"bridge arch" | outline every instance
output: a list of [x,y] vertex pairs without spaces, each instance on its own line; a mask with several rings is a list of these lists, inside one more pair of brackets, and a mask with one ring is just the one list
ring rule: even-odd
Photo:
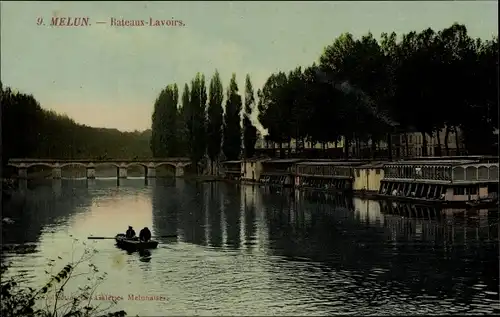
[[142,162],[131,162],[125,165],[122,167],[127,169],[127,175],[131,177],[147,177],[148,171],[148,167],[146,163]]
[[37,163],[26,164],[23,168],[27,168],[39,167],[43,167],[54,168],[55,166],[54,164],[41,162],[37,162]]
[[155,165],[155,169],[156,168],[163,166],[169,166],[175,168],[177,166],[176,163],[170,162],[160,162],[162,163],[158,163]]
[[176,163],[172,162],[160,162],[154,165],[156,176],[160,178],[165,177],[172,177],[176,175]]
[[127,163],[126,168],[128,168],[136,166],[140,166],[146,169],[148,168],[148,164],[147,163],[137,162],[133,162],[128,164]]
[[120,165],[118,163],[110,162],[95,162],[93,166],[95,178],[111,178],[118,177],[119,175],[119,169]]
[[88,166],[88,164],[77,162],[70,162],[68,163],[64,163],[59,166],[61,168],[63,168],[69,166],[75,166],[87,168]]
[[66,178],[86,178],[87,176],[87,169],[88,165],[84,163],[80,162],[66,162],[61,164],[57,167],[59,167],[61,171],[61,177]]
[[118,168],[121,166],[117,163],[111,162],[96,162],[98,163],[94,163],[94,168],[102,167],[107,166],[112,166],[116,168]]

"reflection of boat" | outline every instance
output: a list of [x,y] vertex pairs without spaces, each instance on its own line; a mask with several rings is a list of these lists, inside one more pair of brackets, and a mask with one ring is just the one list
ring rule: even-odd
[[128,250],[144,250],[157,248],[158,244],[158,241],[151,240],[147,242],[141,241],[140,242],[138,238],[130,239],[125,238],[125,234],[117,234],[115,238],[116,243],[118,247]]
[[488,198],[471,201],[466,203],[469,208],[483,208],[492,207],[496,205],[498,205],[498,198],[494,197],[496,198]]

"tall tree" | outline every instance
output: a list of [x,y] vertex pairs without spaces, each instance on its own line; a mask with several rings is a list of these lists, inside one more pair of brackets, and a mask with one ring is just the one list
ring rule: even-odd
[[207,122],[207,153],[211,161],[211,172],[213,175],[213,162],[218,160],[221,152],[222,140],[223,116],[223,109],[222,105],[224,96],[223,86],[217,69],[210,82],[209,89],[209,94]]
[[166,108],[167,108],[166,104],[167,94],[166,90],[162,90],[156,100],[154,106],[154,110],[152,116],[152,126],[151,149],[153,157],[166,157],[167,152],[165,138],[165,129],[166,124],[165,120],[167,111]]
[[206,106],[207,96],[204,75],[198,73],[191,83],[189,110],[189,119],[187,123],[192,140],[190,146],[190,156],[194,165],[197,167],[203,158],[206,152]]
[[250,76],[247,74],[245,81],[245,106],[243,120],[243,129],[245,157],[248,158],[253,157],[255,150],[255,146],[257,139],[257,129],[253,124],[251,118],[255,102],[254,90],[251,81]]
[[291,122],[287,121],[291,118],[291,111],[286,99],[287,76],[283,71],[270,76],[264,85],[259,96],[259,102],[258,106],[259,112],[259,120],[268,133],[268,140],[278,144],[280,149],[280,156],[284,153],[282,149],[283,143],[290,141]]
[[241,123],[242,99],[238,92],[238,86],[236,80],[236,76],[233,72],[227,92],[226,107],[225,106],[224,121],[223,152],[227,160],[234,160],[238,159],[241,153]]
[[177,126],[178,108],[178,89],[176,84],[168,85],[168,86],[160,92],[160,94],[155,103],[152,118],[152,128],[151,149],[154,157],[174,157],[179,155],[179,146]]

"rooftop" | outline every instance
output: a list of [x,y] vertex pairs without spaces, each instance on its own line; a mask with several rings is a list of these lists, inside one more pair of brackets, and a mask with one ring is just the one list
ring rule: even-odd
[[272,160],[268,157],[254,157],[252,158],[248,158],[241,161],[245,162],[252,162],[265,161]]
[[364,164],[360,166],[358,166],[355,168],[364,169],[379,168],[383,168],[387,163],[388,162],[369,162],[371,163]]
[[225,161],[221,163],[223,164],[235,164],[243,162],[240,160],[233,160],[231,161]]
[[297,165],[316,166],[356,166],[361,165],[366,163],[367,162],[357,161],[305,161],[307,162],[302,162],[297,164]]
[[385,163],[385,165],[458,165],[469,164],[478,163],[477,160],[410,160],[406,161],[390,162]]
[[272,159],[267,162],[269,163],[295,163],[303,161],[303,159]]

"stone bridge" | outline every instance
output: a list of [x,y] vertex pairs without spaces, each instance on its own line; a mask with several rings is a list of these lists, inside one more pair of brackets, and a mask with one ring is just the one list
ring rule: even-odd
[[28,168],[35,166],[43,166],[52,168],[52,176],[55,180],[61,178],[62,168],[68,166],[80,166],[86,168],[86,172],[87,178],[91,179],[95,178],[95,167],[105,165],[111,165],[117,167],[117,176],[120,178],[126,178],[128,168],[132,166],[144,166],[146,177],[156,177],[156,168],[165,165],[172,166],[175,170],[175,176],[180,177],[184,175],[184,168],[191,164],[191,159],[181,157],[179,158],[171,158],[139,160],[123,159],[107,159],[103,160],[93,159],[75,159],[71,160],[65,159],[10,159],[8,165],[18,169],[19,178],[26,179],[28,175]]

